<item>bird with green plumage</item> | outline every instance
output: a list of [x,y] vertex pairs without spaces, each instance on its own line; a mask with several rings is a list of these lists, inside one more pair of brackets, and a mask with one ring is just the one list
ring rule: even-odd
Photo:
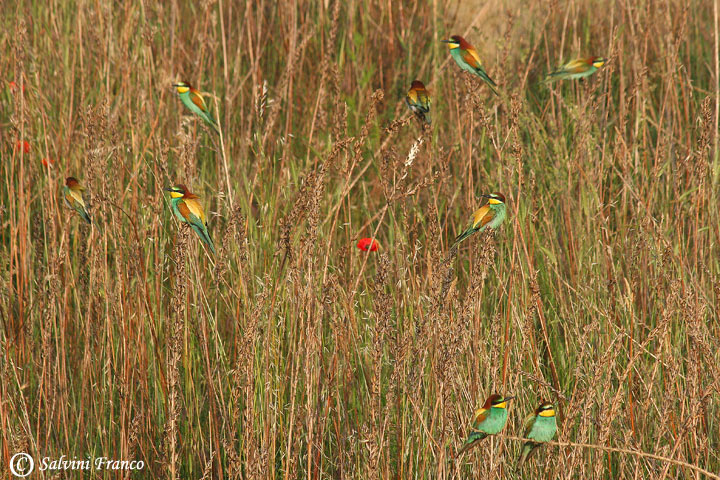
[[203,209],[198,200],[198,196],[190,192],[184,184],[180,184],[164,189],[170,193],[171,199],[171,209],[178,220],[189,225],[197,234],[200,238],[202,242],[206,244],[215,255],[216,251],[213,242],[209,235],[206,223],[206,217]]
[[592,56],[593,57],[575,59],[559,67],[555,70],[547,75],[545,79],[545,84],[556,80],[571,79],[581,79],[590,76],[599,70],[607,61],[602,57]]
[[528,439],[524,444],[516,467],[518,471],[529,458],[543,443],[551,441],[555,436],[557,429],[555,410],[553,404],[548,402],[542,402],[533,413],[527,416],[524,422],[524,437]]
[[221,134],[218,126],[211,114],[201,92],[194,88],[189,82],[182,81],[173,85],[175,88],[182,103],[191,111],[202,118],[216,133]]
[[508,416],[508,401],[515,397],[505,397],[496,393],[487,398],[483,406],[476,410],[473,423],[469,434],[463,446],[458,452],[456,456],[459,456],[471,448],[479,444],[481,440],[490,435],[494,435],[500,433],[504,428],[506,424]]
[[442,40],[443,43],[447,43],[452,57],[460,68],[469,72],[474,75],[479,77],[488,85],[495,95],[499,95],[496,89],[497,85],[489,76],[482,65],[479,55],[473,46],[462,37],[458,35],[452,35],[450,39]]
[[499,193],[493,193],[481,196],[488,199],[487,203],[474,212],[471,222],[465,230],[457,236],[451,247],[451,251],[462,241],[477,232],[481,232],[487,228],[496,229],[502,224],[506,217],[505,195]]
[[92,224],[83,196],[83,192],[85,188],[81,186],[78,180],[74,177],[67,177],[62,190],[64,204],[76,211],[88,224]]

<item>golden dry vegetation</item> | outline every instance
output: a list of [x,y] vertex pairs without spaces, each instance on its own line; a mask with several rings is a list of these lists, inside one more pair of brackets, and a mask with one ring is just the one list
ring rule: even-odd
[[[0,115],[0,465],[3,477],[15,451],[46,457],[143,459],[140,473],[94,471],[89,478],[242,478],[715,479],[720,469],[720,215],[718,0],[423,1],[419,0],[94,1],[25,1],[2,3]],[[557,404],[559,445],[544,446],[519,474],[514,469],[523,419],[544,398]],[[475,408],[493,391],[515,395],[504,436],[496,436],[456,460]],[[173,218],[164,186],[183,181],[202,199],[218,254],[212,257],[190,229]],[[501,190],[508,198],[508,219],[498,232],[471,236],[448,261],[449,246],[485,193]],[[441,39],[457,32],[474,44],[504,95],[498,97],[454,65]],[[181,105],[171,85],[182,78],[198,85],[219,117],[223,135],[217,136]],[[540,85],[545,73],[565,60],[584,55],[606,55],[607,66],[585,81]],[[404,106],[403,96],[414,77],[425,81],[433,95],[432,128],[424,131]],[[71,174],[86,186],[93,226],[62,204],[60,188]],[[375,236],[382,247],[375,253],[356,249],[358,238]],[[81,478],[81,472],[45,472],[33,478]]]

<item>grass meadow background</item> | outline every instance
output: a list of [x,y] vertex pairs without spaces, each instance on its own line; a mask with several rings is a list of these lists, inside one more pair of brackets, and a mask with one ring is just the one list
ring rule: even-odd
[[[403,478],[716,479],[687,465],[720,473],[720,221],[718,1],[635,0],[503,1],[406,0],[94,1],[24,1],[3,3],[0,33],[0,264],[0,465],[5,479],[9,458],[20,450],[41,457],[142,459],[143,472],[36,472],[32,478],[224,478],[329,479]],[[505,435],[521,436],[522,418],[546,398],[558,405],[558,441],[595,446],[546,445],[518,475],[513,468],[522,444],[515,438],[494,437],[455,461],[476,407],[494,391],[514,396]],[[183,181],[202,199],[218,255],[210,256],[193,232],[172,218],[164,186]],[[448,263],[449,245],[491,190],[508,196],[508,218],[498,233],[474,235]],[[503,92],[500,98],[456,67],[441,39],[464,33]],[[183,107],[170,84],[183,78],[198,86],[219,116],[223,136],[216,136]],[[593,55],[607,56],[607,66],[586,81],[539,85],[546,71],[568,59]],[[414,78],[425,81],[433,97],[432,128],[424,131],[404,106],[403,96]],[[62,204],[60,188],[71,174],[87,187],[92,227]],[[367,254],[354,247],[359,238],[377,236],[381,249]]]

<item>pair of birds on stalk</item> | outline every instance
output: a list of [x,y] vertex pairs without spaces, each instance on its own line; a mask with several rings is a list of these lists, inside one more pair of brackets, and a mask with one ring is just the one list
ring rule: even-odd
[[[197,234],[203,243],[207,245],[213,253],[216,253],[214,244],[207,230],[206,217],[198,196],[194,194],[184,185],[177,185],[164,189],[170,193],[171,199],[171,208],[174,214],[181,222],[189,225]],[[88,224],[92,224],[83,196],[84,188],[75,177],[67,177],[63,189],[63,199],[65,204],[77,212]]]
[[[193,194],[183,183],[164,189],[170,193],[171,201],[171,209],[178,220],[182,223],[188,224],[195,232],[203,243],[215,254],[216,250],[207,228],[206,215],[197,195]],[[219,135],[220,129],[211,114],[202,94],[188,82],[182,81],[173,85],[176,90],[181,101],[187,108],[200,117]]]
[[[458,35],[454,35],[448,39],[441,42],[448,44],[452,57],[460,68],[482,79],[489,87],[495,95],[499,95],[496,89],[497,85],[487,73],[482,65],[478,54],[474,47],[462,37]],[[605,64],[606,60],[601,57],[594,56],[592,57],[575,59],[561,66],[547,75],[544,81],[546,83],[556,80],[569,79],[580,79],[590,76]],[[405,99],[408,106],[423,122],[430,124],[430,97],[423,83],[418,80],[413,81]]]
[[[215,254],[216,250],[207,228],[206,217],[198,196],[193,193],[182,183],[165,189],[171,195],[171,209],[178,220],[189,225],[196,233],[204,244]],[[201,92],[194,88],[189,82],[182,81],[173,85],[181,101],[187,108],[205,121],[216,133],[220,135],[220,129],[212,116]]]
[[[469,72],[481,78],[491,89],[495,95],[498,95],[496,83],[491,79],[483,67],[476,50],[464,39],[460,35],[455,35],[447,40],[442,40],[443,43],[447,43],[450,49],[451,55],[460,68]],[[430,109],[430,97],[423,83],[418,80],[414,80],[411,85],[410,89],[407,93],[405,100],[407,105],[416,115],[420,120],[428,124],[431,123],[429,115]]]
[[[513,397],[504,397],[499,394],[494,394],[487,398],[482,407],[476,410],[474,419],[470,433],[462,448],[457,453],[456,458],[477,444],[488,436],[500,433],[505,427],[508,416],[507,404]],[[557,428],[554,406],[548,402],[542,402],[524,421],[524,437],[528,439],[524,444],[516,466],[518,471],[528,459],[543,443],[551,441],[556,434]]]

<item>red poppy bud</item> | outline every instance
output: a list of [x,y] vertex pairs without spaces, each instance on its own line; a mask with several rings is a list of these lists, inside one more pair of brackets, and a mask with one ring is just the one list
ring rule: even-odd
[[374,251],[378,250],[379,246],[378,242],[370,238],[361,238],[357,244],[357,246],[360,250],[367,251]]
[[[12,81],[11,80],[8,84],[8,87],[11,93],[16,93],[19,89],[19,88],[16,82]],[[23,92],[25,92],[25,86],[23,83]]]
[[22,149],[26,154],[30,152],[30,146],[29,142],[25,141],[17,140],[16,145],[16,149],[18,150]]
[[55,161],[54,159],[47,158],[43,158],[42,161],[42,165],[47,168],[50,167],[52,167],[54,165]]

